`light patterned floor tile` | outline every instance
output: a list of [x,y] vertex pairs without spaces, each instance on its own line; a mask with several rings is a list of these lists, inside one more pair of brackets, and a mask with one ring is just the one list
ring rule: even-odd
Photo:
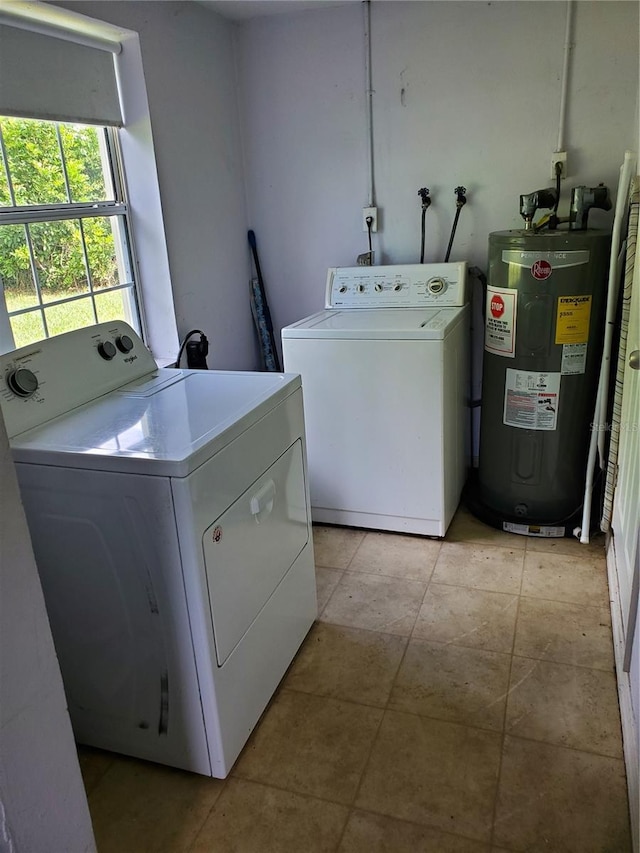
[[489,853],[489,845],[418,825],[379,815],[355,811],[349,819],[338,853],[419,853],[474,853]]
[[450,584],[512,594],[520,593],[524,554],[523,550],[493,546],[483,546],[466,543],[445,543],[442,546],[432,577],[433,582]]
[[430,583],[412,633],[414,637],[495,651],[512,652],[516,620],[518,597],[514,595],[434,583]]
[[375,742],[356,802],[358,808],[418,823],[484,842],[490,841],[493,808],[497,782],[501,743],[500,734],[394,711],[386,711],[381,727]]
[[321,525],[313,525],[313,537],[315,564],[326,568],[344,569],[348,566],[365,535],[365,531],[355,528],[337,527]]
[[518,655],[612,671],[614,663],[610,611],[605,607],[592,607],[532,598],[522,597],[519,606],[514,652]]
[[316,584],[318,608],[318,614],[321,614],[343,574],[343,570],[338,570],[316,566],[315,572],[316,574]]
[[485,545],[496,545],[521,550],[525,550],[527,538],[518,534],[508,533],[484,524],[465,508],[461,506],[457,511],[450,525],[445,538],[445,542],[463,542]]
[[322,621],[369,630],[406,636],[410,635],[423,599],[427,584],[417,581],[358,573],[353,573],[346,571],[336,588],[322,614]]
[[393,688],[389,704],[392,709],[502,732],[511,658],[505,654],[411,639]]
[[387,533],[369,532],[365,536],[349,565],[349,571],[358,571],[399,577],[427,582],[431,576],[442,542],[421,537]]
[[327,623],[317,623],[307,638],[284,682],[286,688],[303,692],[384,707],[389,697],[390,691],[407,643],[405,638],[392,635],[343,627]]
[[114,754],[106,751],[89,747],[78,745],[78,757],[84,785],[86,793],[89,794],[96,786],[113,763],[115,757]]
[[154,764],[118,756],[89,796],[89,806],[98,850],[102,853],[156,853],[160,850],[167,853],[181,853],[191,845],[224,787],[223,781]]
[[525,556],[522,589],[522,595],[585,605],[602,606],[608,604],[608,588],[605,562],[601,559],[539,552],[528,552]]
[[531,553],[543,552],[573,556],[605,559],[605,537],[600,533],[591,538],[589,544],[582,544],[578,539],[567,537],[557,538],[535,537],[527,537],[527,551]]
[[616,683],[614,673],[518,657],[513,657],[506,723],[506,731],[511,734],[532,739],[616,757],[622,756],[621,736]]
[[624,764],[621,760],[507,736],[505,743],[497,805],[494,842],[511,850],[538,853],[631,853]]
[[270,851],[285,853],[334,853],[349,814],[348,807],[238,779],[230,779],[211,812],[191,849],[192,853],[213,853],[217,851],[228,853],[266,853]]
[[283,690],[276,697],[248,742],[232,772],[233,776],[276,786],[294,792],[314,796],[349,805],[353,800],[376,732],[383,712],[379,709],[291,691]]

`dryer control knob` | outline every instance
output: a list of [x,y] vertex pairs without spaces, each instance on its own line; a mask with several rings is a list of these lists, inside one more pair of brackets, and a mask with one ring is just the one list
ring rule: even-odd
[[435,277],[430,280],[427,285],[429,292],[433,294],[438,294],[443,292],[446,288],[446,283],[443,279],[439,277]]
[[108,361],[113,359],[117,352],[116,348],[112,342],[107,340],[108,341],[101,342],[97,347],[99,355],[104,359]]
[[396,283],[393,288],[395,292],[397,292],[401,291],[403,286],[401,283]]
[[365,285],[361,284],[357,285],[356,289],[358,293],[363,293],[365,290]]
[[375,283],[374,290],[377,292],[382,292],[383,290],[383,285],[379,283],[377,283],[376,285]]
[[125,354],[129,352],[134,348],[134,344],[131,338],[127,335],[123,335],[117,337],[115,341],[116,346],[119,350]]
[[9,373],[6,380],[9,388],[13,393],[20,397],[26,398],[32,395],[38,389],[38,380],[34,373],[30,370],[25,368],[18,368]]
[[339,288],[339,293],[343,294],[347,292],[347,288],[348,289],[346,285],[341,285]]

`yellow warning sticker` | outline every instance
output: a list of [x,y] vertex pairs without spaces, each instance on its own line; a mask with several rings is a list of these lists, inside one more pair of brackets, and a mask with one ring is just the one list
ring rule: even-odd
[[582,295],[578,296],[558,296],[555,344],[571,344],[584,343],[588,342],[591,305],[592,295]]

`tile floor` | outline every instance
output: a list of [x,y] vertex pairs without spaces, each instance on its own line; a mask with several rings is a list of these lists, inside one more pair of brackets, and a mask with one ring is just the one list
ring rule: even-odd
[[82,747],[80,755],[99,853],[320,853],[504,853],[514,851],[565,853],[627,853],[630,849],[626,786],[614,669],[603,542],[585,547],[567,540],[531,540],[489,529],[460,509],[444,542],[408,536],[320,526],[314,530],[320,616],[227,781],[215,780]]

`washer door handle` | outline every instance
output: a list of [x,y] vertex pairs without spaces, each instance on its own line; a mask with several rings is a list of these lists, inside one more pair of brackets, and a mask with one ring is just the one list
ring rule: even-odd
[[264,519],[270,515],[273,509],[276,492],[275,481],[269,480],[250,498],[250,512],[260,524]]

